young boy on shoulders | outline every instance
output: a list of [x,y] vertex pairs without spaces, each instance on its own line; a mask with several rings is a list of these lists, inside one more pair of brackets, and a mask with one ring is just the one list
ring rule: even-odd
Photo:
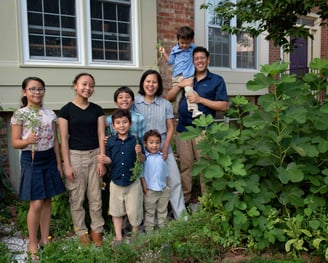
[[126,214],[132,227],[132,231],[134,234],[138,233],[143,217],[143,197],[141,184],[139,179],[135,180],[131,180],[132,174],[132,169],[136,160],[137,156],[142,163],[145,159],[145,156],[142,152],[142,148],[140,144],[137,144],[135,136],[132,135],[128,132],[132,124],[130,111],[126,109],[116,109],[112,115],[112,125],[116,132],[116,134],[108,138],[106,149],[106,155],[99,155],[98,159],[101,163],[110,164],[111,168],[110,198],[109,205],[109,213],[112,217],[115,234],[115,244],[120,243],[122,239],[122,230],[123,218]]
[[[176,85],[185,79],[190,79],[188,80],[193,81],[194,76],[193,51],[196,47],[193,42],[194,38],[194,32],[191,28],[187,26],[183,26],[178,29],[177,34],[177,43],[171,50],[169,56],[165,51],[164,47],[160,47],[159,51],[162,54],[169,65],[173,66],[172,75],[172,89],[174,89]],[[194,118],[199,117],[202,113],[198,108],[198,103],[192,103],[187,100],[188,106],[188,111],[192,112],[192,117]],[[173,105],[173,110],[176,115],[178,112],[179,104],[183,93],[182,89],[177,95]],[[184,93],[186,97],[194,93],[192,85],[190,86],[184,86]]]

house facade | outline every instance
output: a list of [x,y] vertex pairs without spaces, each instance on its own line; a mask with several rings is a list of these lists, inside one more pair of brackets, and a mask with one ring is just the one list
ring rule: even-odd
[[[176,42],[176,30],[183,25],[187,25],[195,29],[195,45],[207,47],[211,55],[210,71],[223,76],[226,82],[229,96],[244,95],[253,100],[263,92],[248,91],[245,84],[259,70],[261,65],[279,60],[290,61],[294,68],[305,67],[315,57],[328,58],[327,29],[319,26],[319,20],[315,13],[301,19],[298,23],[306,25],[313,34],[315,38],[301,41],[302,48],[297,55],[286,55],[266,40],[264,35],[252,40],[247,34],[236,36],[231,36],[221,31],[221,26],[226,22],[216,15],[213,9],[200,9],[205,0],[53,0],[2,0],[0,4],[0,24],[1,38],[0,61],[0,105],[3,109],[1,116],[6,124],[1,133],[1,152],[8,157],[4,166],[15,188],[18,189],[19,167],[19,151],[12,149],[10,145],[10,131],[8,122],[13,110],[19,107],[22,80],[29,76],[38,76],[46,82],[45,106],[56,111],[73,98],[72,80],[79,72],[89,72],[96,78],[96,89],[92,101],[102,106],[107,113],[114,109],[113,93],[119,86],[126,85],[137,91],[140,77],[145,70],[150,68],[157,69],[162,73],[166,90],[170,85],[170,69],[163,60],[159,58],[156,46],[160,43],[169,50]],[[210,0],[215,5],[220,0]],[[231,23],[237,23],[234,19]]]

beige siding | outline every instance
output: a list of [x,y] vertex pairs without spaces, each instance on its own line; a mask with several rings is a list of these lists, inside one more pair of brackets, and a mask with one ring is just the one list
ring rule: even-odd
[[[88,72],[94,75],[96,82],[96,91],[91,100],[99,104],[106,109],[115,108],[112,97],[115,89],[122,85],[127,85],[136,90],[139,83],[140,76],[145,69],[152,68],[156,68],[157,60],[157,55],[155,47],[157,41],[156,18],[156,1],[142,0],[137,1],[137,33],[138,45],[136,66],[119,67],[107,66],[59,65],[55,66],[39,65],[23,65],[20,17],[20,0],[1,0],[0,5],[0,27],[1,37],[0,60],[0,105],[6,110],[10,110],[18,108],[21,94],[21,83],[24,78],[30,76],[37,76],[41,78],[46,82],[47,90],[44,103],[49,108],[56,110],[60,109],[65,103],[73,98],[74,94],[71,84],[74,76],[81,72]],[[87,0],[80,0],[82,8],[87,2]]]

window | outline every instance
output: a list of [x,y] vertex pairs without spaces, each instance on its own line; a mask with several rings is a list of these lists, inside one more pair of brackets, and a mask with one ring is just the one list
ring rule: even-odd
[[[22,5],[23,29],[23,35],[24,45],[23,49],[25,62],[69,63],[92,64],[101,64],[105,65],[116,64],[135,64],[132,49],[134,43],[133,39],[132,20],[135,17],[132,11],[131,0],[25,0],[21,0]],[[88,54],[88,63],[86,60],[86,54]],[[84,10],[87,10],[86,16]]]
[[130,0],[107,1],[91,0],[91,30],[92,52],[92,61],[131,61],[131,7]]
[[238,35],[231,35],[221,30],[222,25],[236,25],[238,22],[236,18],[230,21],[219,16],[215,11],[215,6],[219,4],[223,0],[210,0],[211,5],[208,10],[207,17],[208,48],[211,55],[211,66],[218,67],[253,69],[257,67],[256,61],[257,49],[256,39],[252,38],[246,32]]
[[77,60],[77,36],[76,25],[75,2],[74,0],[37,0],[27,0],[27,7],[28,32],[29,52],[30,59],[40,59],[45,58],[49,60],[55,59]]

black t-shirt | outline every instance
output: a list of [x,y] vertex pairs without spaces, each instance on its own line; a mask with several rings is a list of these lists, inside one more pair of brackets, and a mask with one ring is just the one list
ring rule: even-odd
[[104,115],[102,108],[96,104],[90,102],[88,107],[85,109],[81,109],[71,102],[70,102],[61,108],[59,113],[59,117],[66,119],[68,121],[69,143],[69,149],[76,150],[90,150],[95,149],[99,147],[98,134],[98,118]]

